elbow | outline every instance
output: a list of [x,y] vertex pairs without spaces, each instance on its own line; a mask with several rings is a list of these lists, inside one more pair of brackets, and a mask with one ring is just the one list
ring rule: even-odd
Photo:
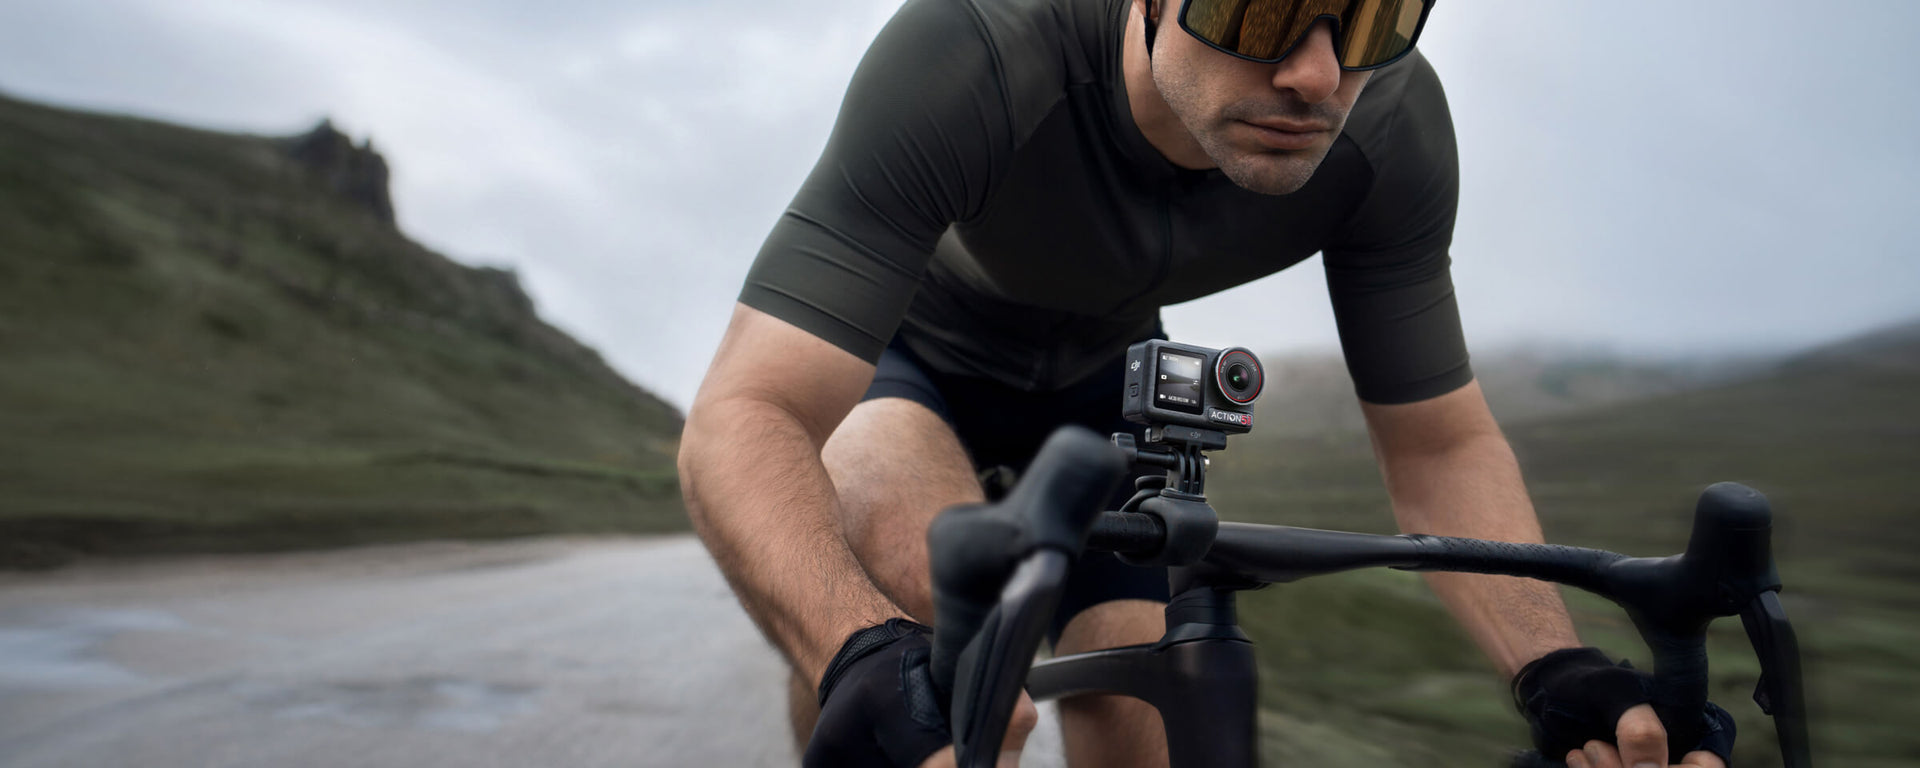
[[743,454],[758,453],[759,444],[770,442],[768,436],[782,431],[779,425],[786,423],[779,411],[756,401],[709,399],[697,396],[684,425],[676,459],[676,465],[682,500],[695,531],[705,537],[728,505],[720,500],[741,487],[740,476],[751,461],[742,458]]
[[686,512],[693,523],[697,526],[701,523],[699,507],[695,490],[696,486],[692,479],[695,468],[693,444],[694,440],[690,429],[684,429],[676,459],[676,472],[680,493]]
[[701,494],[701,477],[708,469],[706,457],[710,453],[706,450],[711,432],[705,425],[706,419],[700,418],[702,411],[696,403],[684,424],[676,460],[676,469],[680,492],[687,515],[697,532],[704,532],[708,526],[707,510]]

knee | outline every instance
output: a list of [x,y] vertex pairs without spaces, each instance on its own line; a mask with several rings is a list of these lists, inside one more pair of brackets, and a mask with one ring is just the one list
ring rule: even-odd
[[862,477],[836,478],[835,489],[839,504],[837,517],[842,535],[856,553],[865,552],[884,536],[884,522],[897,516],[897,506],[884,496],[877,483]]
[[1073,653],[1157,641],[1165,634],[1165,604],[1153,600],[1119,599],[1095,604],[1075,615],[1062,630],[1056,649],[1057,653]]

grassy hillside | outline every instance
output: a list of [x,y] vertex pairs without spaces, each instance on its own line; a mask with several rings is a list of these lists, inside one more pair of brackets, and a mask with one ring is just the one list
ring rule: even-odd
[[[327,169],[292,161],[288,140],[197,131],[146,121],[63,111],[0,98],[0,563],[51,563],[76,552],[135,552],[304,546],[439,535],[496,535],[559,530],[652,530],[682,526],[670,457],[681,419],[674,409],[620,378],[591,351],[539,320],[511,272],[463,267],[408,240],[375,208],[337,192]],[[378,165],[384,185],[384,164],[363,147],[354,161]]]
[[[1911,325],[1793,359],[1772,374],[1742,382],[1549,417],[1508,428],[1551,540],[1646,555],[1665,555],[1684,549],[1693,502],[1701,488],[1716,480],[1742,481],[1769,494],[1777,513],[1776,548],[1788,588],[1783,598],[1804,645],[1817,756],[1822,764],[1872,768],[1920,765],[1920,737],[1908,726],[1920,718],[1920,570],[1911,554],[1920,542],[1920,493],[1912,472],[1920,463],[1920,327]],[[1414,574],[1375,572],[1328,577],[1247,595],[1242,615],[1262,650],[1269,759],[1314,766],[1493,766],[1507,747],[1525,743],[1522,726],[1484,660]],[[1391,533],[1391,517],[1364,434],[1335,432],[1316,435],[1249,436],[1216,458],[1209,490],[1224,518]],[[1758,669],[1736,620],[1714,626],[1714,696],[1740,719],[1739,766],[1778,765],[1770,728],[1749,700]],[[1586,640],[1644,663],[1648,655],[1616,609],[1583,593],[1568,594]],[[1267,424],[1283,417],[1262,405]]]

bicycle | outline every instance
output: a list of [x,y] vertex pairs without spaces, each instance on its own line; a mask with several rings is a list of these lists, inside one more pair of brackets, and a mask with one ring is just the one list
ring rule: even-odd
[[[1022,684],[1036,701],[1092,694],[1121,694],[1152,703],[1163,717],[1172,768],[1250,768],[1257,765],[1257,672],[1251,640],[1237,626],[1235,592],[1368,566],[1413,571],[1455,571],[1528,577],[1566,584],[1606,597],[1625,609],[1654,656],[1652,704],[1668,730],[1675,757],[1703,736],[1707,683],[1706,628],[1713,619],[1739,615],[1763,669],[1754,700],[1774,720],[1785,768],[1811,766],[1797,641],[1776,594],[1783,587],[1771,551],[1771,510],[1761,493],[1734,483],[1713,484],[1699,498],[1687,550],[1666,558],[1637,558],[1603,550],[1414,534],[1382,535],[1221,521],[1205,497],[1206,451],[1225,448],[1226,433],[1182,424],[1152,424],[1143,443],[1122,432],[1107,440],[1082,427],[1061,427],[1048,440],[1008,495],[989,505],[946,509],[928,530],[937,619],[931,661],[936,688],[949,697],[958,768],[992,766]],[[1159,641],[1031,662],[1063,590],[1069,563],[1086,549],[1114,552],[1131,565],[1171,567],[1165,632]],[[1101,511],[1105,498],[1131,468],[1164,473],[1136,478],[1136,492],[1119,510]],[[1546,768],[1563,764],[1528,751],[1515,757],[1515,768]]]

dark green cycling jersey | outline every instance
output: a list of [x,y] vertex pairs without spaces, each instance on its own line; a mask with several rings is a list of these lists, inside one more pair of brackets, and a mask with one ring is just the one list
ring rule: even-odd
[[1450,117],[1437,75],[1418,53],[1374,73],[1314,178],[1293,195],[1267,196],[1242,190],[1216,170],[1191,172],[1170,164],[1141,134],[1131,116],[1120,68],[1129,0],[908,0],[867,51],[853,78],[824,155],[766,239],[739,299],[872,362],[896,333],[915,354],[943,373],[984,377],[1027,390],[1055,390],[1082,379],[1157,326],[1159,309],[1266,276],[1320,252],[1347,364],[1361,398],[1376,403],[1413,402],[1449,392],[1472,380],[1449,272],[1449,249],[1457,203],[1457,161]]

